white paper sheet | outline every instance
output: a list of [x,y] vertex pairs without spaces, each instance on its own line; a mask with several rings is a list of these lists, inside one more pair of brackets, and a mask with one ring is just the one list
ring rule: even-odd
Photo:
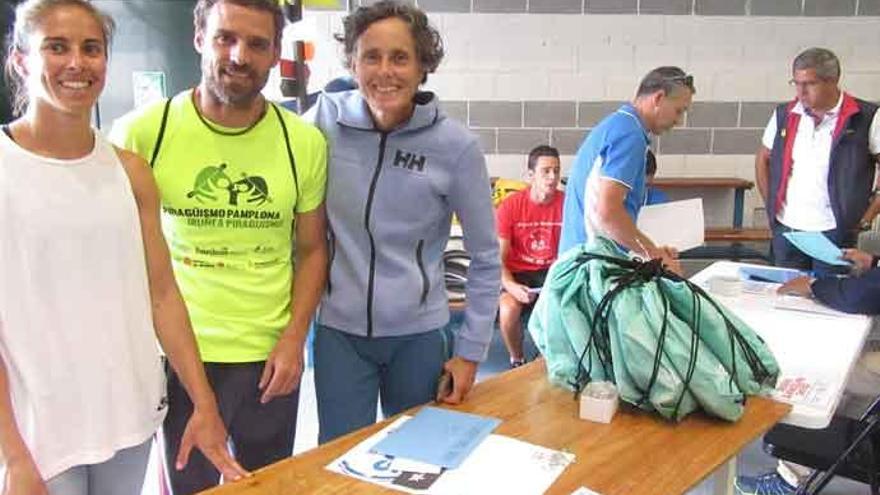
[[796,295],[784,294],[776,296],[774,300],[774,308],[785,310],[797,311],[838,318],[860,318],[862,315],[844,313],[833,309],[820,303],[814,299]]
[[390,425],[360,443],[342,456],[326,466],[328,470],[406,493],[440,495],[463,495],[477,493],[499,493],[519,495],[536,495],[544,493],[574,459],[573,454],[556,451],[492,433],[472,452],[457,469],[444,470],[437,466],[371,453],[370,449],[393,430],[408,420],[410,416],[403,416]]
[[645,234],[658,246],[670,246],[682,251],[700,246],[704,243],[704,236],[705,226],[702,202],[702,198],[694,198],[689,200],[675,201],[653,205],[644,206],[640,209],[637,223],[637,227]]
[[770,297],[776,297],[777,291],[782,284],[749,280],[743,280],[742,292],[751,294],[755,294]]

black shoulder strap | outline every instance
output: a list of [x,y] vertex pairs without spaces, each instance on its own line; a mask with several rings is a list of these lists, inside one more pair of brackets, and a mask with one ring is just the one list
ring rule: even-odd
[[164,138],[164,134],[166,129],[168,116],[172,98],[168,98],[165,103],[159,129],[151,158],[149,164],[151,168],[153,168],[159,152],[162,143]]
[[298,179],[298,175],[293,152],[290,143],[289,135],[286,124],[282,116],[280,111],[275,104],[270,102],[270,104],[276,115],[281,126],[284,137],[287,152],[292,172],[296,194],[296,199],[294,205],[294,214],[296,211],[296,206],[300,200],[301,194]]

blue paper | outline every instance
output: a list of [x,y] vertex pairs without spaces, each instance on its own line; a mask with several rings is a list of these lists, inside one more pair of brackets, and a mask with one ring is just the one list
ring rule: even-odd
[[783,234],[791,243],[801,251],[815,259],[831,265],[848,266],[851,264],[849,261],[841,259],[842,251],[839,247],[835,245],[824,235],[820,232],[803,232],[787,232]]
[[448,468],[457,468],[475,447],[502,422],[498,419],[432,407],[424,407],[421,411],[374,446],[372,451],[376,453],[418,461]]
[[801,276],[808,275],[808,273],[793,269],[765,267],[751,266],[743,266],[739,268],[740,277],[746,280],[750,280],[783,284],[793,279]]

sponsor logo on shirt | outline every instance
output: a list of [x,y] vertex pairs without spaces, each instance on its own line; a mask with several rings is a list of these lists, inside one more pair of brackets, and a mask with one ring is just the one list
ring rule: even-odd
[[223,163],[218,166],[209,166],[204,168],[196,174],[192,191],[187,194],[187,198],[195,198],[198,202],[208,204],[215,203],[226,198],[229,206],[238,206],[240,201],[244,201],[248,204],[254,206],[261,206],[266,203],[271,203],[268,185],[264,178],[257,176],[252,176],[242,173],[240,179],[236,180],[226,173],[227,164]]
[[261,229],[282,227],[284,221],[280,211],[269,209],[273,201],[267,181],[262,177],[245,173],[233,174],[225,162],[218,165],[205,167],[195,174],[192,189],[186,194],[186,198],[194,200],[205,207],[181,207],[170,205],[163,205],[163,212],[168,215],[185,218],[187,226],[202,227],[242,229]]
[[395,156],[392,164],[395,167],[403,168],[411,171],[424,172],[426,164],[426,157],[423,155],[419,155],[415,153],[407,152],[399,149],[395,151]]

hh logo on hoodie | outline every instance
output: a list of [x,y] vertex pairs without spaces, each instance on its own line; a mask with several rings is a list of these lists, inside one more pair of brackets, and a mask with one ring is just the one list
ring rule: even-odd
[[393,166],[407,169],[411,171],[423,172],[426,164],[426,157],[423,155],[417,155],[417,154],[404,151],[398,149],[395,152],[395,156],[393,162]]

